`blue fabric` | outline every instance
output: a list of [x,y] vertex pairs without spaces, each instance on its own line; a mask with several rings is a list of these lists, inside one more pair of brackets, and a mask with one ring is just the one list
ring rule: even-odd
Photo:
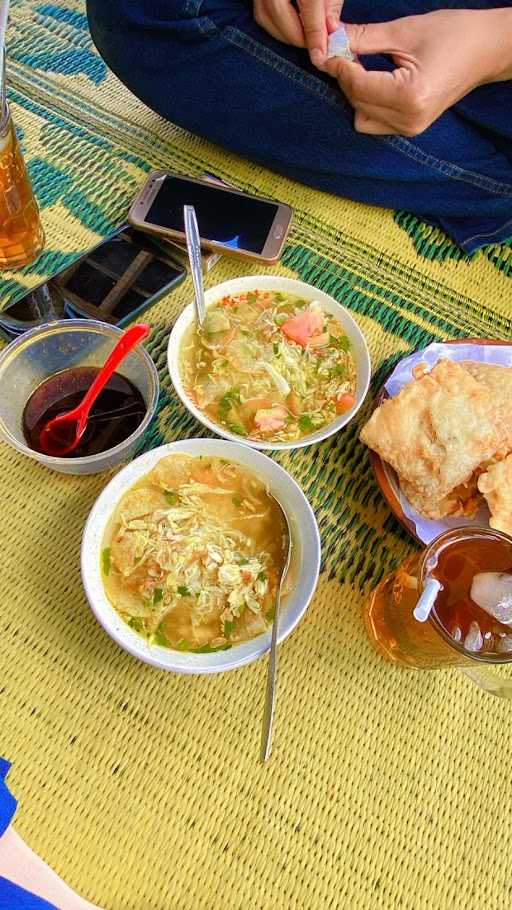
[[[54,906],[34,895],[3,877],[0,875],[0,910],[58,910]],[[5,779],[11,765],[6,759],[0,758],[0,838],[8,828],[15,813],[17,803],[8,788]]]
[[55,906],[0,876],[0,910],[58,910]]
[[[87,0],[91,34],[106,63],[141,100],[164,117],[189,130],[308,185],[365,202],[408,210],[442,227],[467,251],[512,238],[512,82],[481,86],[449,110],[421,135],[410,139],[399,136],[371,137],[353,131],[353,112],[333,79],[311,67],[306,51],[278,43],[254,22],[250,0]],[[446,7],[482,8],[512,5],[512,0],[447,2],[440,0],[345,0],[342,18],[348,22],[375,22]],[[369,67],[389,68],[393,65],[384,57],[365,58]]]
[[0,837],[9,826],[16,810],[17,802],[10,792],[5,781],[6,777],[11,766],[11,763],[5,759],[0,757]]

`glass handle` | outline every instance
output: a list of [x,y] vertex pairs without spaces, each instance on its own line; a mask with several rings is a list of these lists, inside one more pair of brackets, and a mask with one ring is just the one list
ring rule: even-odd
[[460,671],[470,678],[473,683],[487,692],[501,698],[512,699],[512,679],[504,679],[496,675],[493,671],[483,667],[458,667]]

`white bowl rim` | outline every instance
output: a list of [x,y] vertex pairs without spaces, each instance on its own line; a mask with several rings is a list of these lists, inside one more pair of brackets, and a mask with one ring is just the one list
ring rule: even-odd
[[342,305],[326,292],[299,280],[283,276],[269,275],[251,275],[227,280],[214,286],[205,292],[206,307],[211,305],[227,293],[241,292],[255,286],[300,293],[306,292],[310,300],[316,299],[321,304],[327,304],[335,309],[334,316],[349,330],[348,334],[358,339],[358,343],[364,359],[356,364],[363,380],[358,385],[355,406],[313,433],[293,442],[273,442],[255,441],[232,433],[209,419],[186,395],[179,372],[179,349],[184,332],[194,318],[194,304],[190,304],[181,312],[174,325],[169,337],[167,356],[168,370],[176,393],[187,410],[206,428],[225,439],[234,442],[241,442],[255,449],[275,451],[296,449],[316,444],[335,434],[349,423],[359,410],[364,402],[368,391],[371,378],[371,360],[366,340],[359,326],[347,308]]
[[[81,547],[81,567],[82,581],[88,602],[97,620],[111,638],[122,648],[133,656],[158,668],[186,674],[207,674],[235,669],[252,662],[266,653],[270,648],[271,630],[228,650],[201,654],[178,651],[147,643],[118,616],[105,594],[100,568],[101,544],[108,519],[120,498],[138,479],[148,473],[162,458],[174,453],[201,454],[230,458],[234,461],[250,453],[251,469],[267,480],[269,470],[292,490],[301,504],[302,514],[294,517],[301,535],[310,534],[311,550],[300,569],[300,576],[306,576],[305,583],[299,590],[300,577],[290,598],[299,597],[300,605],[292,610],[292,603],[285,603],[280,617],[278,639],[279,644],[292,632],[308,608],[317,586],[321,560],[321,545],[317,522],[311,506],[300,486],[283,467],[266,455],[241,444],[217,439],[194,438],[172,442],[150,450],[123,467],[110,481],[97,498],[90,512],[84,528]],[[94,542],[94,535],[99,527],[98,546]]]
[[[72,459],[72,462],[74,468],[85,466],[89,467],[108,458],[115,458],[118,454],[127,450],[147,429],[156,412],[160,391],[158,371],[152,358],[144,346],[140,344],[132,351],[141,357],[153,379],[154,387],[153,394],[143,419],[130,436],[113,447],[92,455]],[[8,343],[4,349],[0,351],[0,369],[5,361],[19,348],[51,329],[64,330],[70,328],[91,330],[99,334],[107,335],[109,331],[120,338],[125,330],[112,324],[92,319],[66,318],[42,323],[20,335]],[[14,449],[50,468],[69,466],[71,459],[55,456],[50,456],[37,451],[22,443],[0,422],[0,437]]]

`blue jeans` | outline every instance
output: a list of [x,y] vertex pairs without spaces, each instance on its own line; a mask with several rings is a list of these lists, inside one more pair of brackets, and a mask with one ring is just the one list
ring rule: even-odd
[[[512,81],[488,85],[475,89],[420,135],[411,139],[399,136],[373,137],[354,132],[353,112],[334,80],[312,68],[305,51],[277,42],[254,22],[250,0],[87,0],[91,36],[104,60],[133,93],[160,115],[197,134],[312,187],[368,203],[407,210],[443,227],[466,252],[512,238]],[[507,1],[466,0],[461,3],[437,0],[345,0],[342,19],[348,22],[375,22],[446,7],[482,8],[507,5]],[[365,59],[368,68],[391,67],[386,57]]]

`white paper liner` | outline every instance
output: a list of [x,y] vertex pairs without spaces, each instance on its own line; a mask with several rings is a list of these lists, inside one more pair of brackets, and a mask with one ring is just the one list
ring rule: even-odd
[[[392,398],[408,383],[413,379],[412,369],[419,363],[427,363],[431,369],[441,356],[455,361],[471,360],[512,367],[512,346],[487,344],[469,344],[462,342],[456,344],[434,343],[422,350],[417,351],[400,361],[383,386]],[[390,466],[383,461],[383,466],[388,479],[400,502],[406,517],[413,523],[418,537],[423,543],[427,544],[442,532],[456,527],[467,526],[488,527],[489,511],[486,505],[482,506],[473,518],[458,517],[433,520],[422,517],[412,507],[401,491],[396,474]]]
[[342,57],[351,61],[355,61],[356,58],[350,49],[348,37],[344,26],[341,22],[337,30],[328,36],[328,42],[326,59],[330,59],[334,57]]

